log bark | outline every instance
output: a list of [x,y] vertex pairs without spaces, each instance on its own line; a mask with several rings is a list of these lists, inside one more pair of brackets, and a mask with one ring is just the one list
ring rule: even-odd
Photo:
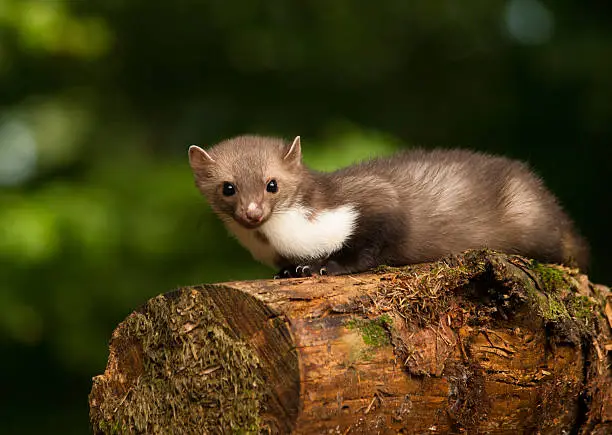
[[612,433],[612,298],[608,288],[591,284],[586,277],[573,270],[488,251],[473,251],[438,262],[399,268],[381,268],[371,273],[349,276],[236,282],[187,287],[152,299],[118,325],[111,338],[109,360],[105,373],[94,378],[89,400],[93,433],[395,433]]

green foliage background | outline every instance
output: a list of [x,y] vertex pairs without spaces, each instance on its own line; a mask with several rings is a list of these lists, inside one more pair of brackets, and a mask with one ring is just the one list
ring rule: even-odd
[[612,7],[607,2],[559,2],[528,0],[473,2],[308,0],[303,2],[238,0],[0,0],[0,433],[82,434],[88,431],[87,397],[91,377],[104,371],[108,340],[115,325],[150,297],[185,284],[271,276],[271,271],[257,264],[225,232],[195,190],[185,154],[189,144],[209,145],[226,137],[247,132],[302,137],[306,161],[318,169],[333,169],[358,159],[416,145],[464,147],[500,153],[529,161],[557,194],[593,246],[592,278],[598,282],[611,283],[610,183],[612,128]]

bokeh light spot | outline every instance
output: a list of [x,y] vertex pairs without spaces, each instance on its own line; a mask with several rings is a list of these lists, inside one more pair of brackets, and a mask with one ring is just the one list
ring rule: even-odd
[[34,136],[26,124],[17,119],[12,119],[8,118],[0,122],[0,186],[16,185],[28,180],[32,176],[35,171],[37,160],[37,148]]
[[552,37],[554,29],[554,18],[551,11],[538,0],[510,0],[507,4],[504,13],[504,25],[510,37],[520,43],[528,45],[533,45],[542,44],[548,42]]

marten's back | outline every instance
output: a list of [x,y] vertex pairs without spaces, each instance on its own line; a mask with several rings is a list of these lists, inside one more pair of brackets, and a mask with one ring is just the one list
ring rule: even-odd
[[517,253],[541,260],[562,263],[576,263],[583,270],[588,260],[588,251],[584,242],[576,233],[571,222],[553,195],[542,182],[524,163],[506,158],[464,150],[411,150],[389,157],[374,159],[329,174],[330,179],[342,186],[340,190],[345,198],[358,198],[365,213],[375,213],[385,208],[397,208],[393,215],[407,227],[406,237],[400,242],[407,261],[434,259],[446,254],[479,247],[487,247],[513,253]]

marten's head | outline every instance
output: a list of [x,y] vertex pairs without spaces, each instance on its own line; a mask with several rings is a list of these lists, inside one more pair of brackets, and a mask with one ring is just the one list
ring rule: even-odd
[[206,151],[198,146],[192,145],[189,149],[189,162],[194,174],[196,185],[222,220],[227,222],[233,219],[246,228],[256,228],[263,224],[273,213],[285,211],[296,202],[301,181],[306,174],[301,162],[301,148],[299,135],[291,143],[281,139],[257,136],[240,136],[223,141]]

